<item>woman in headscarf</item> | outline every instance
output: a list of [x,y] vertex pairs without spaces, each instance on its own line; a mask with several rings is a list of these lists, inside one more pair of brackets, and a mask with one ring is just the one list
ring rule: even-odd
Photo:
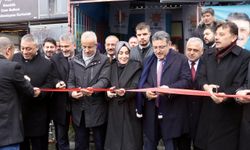
[[136,117],[135,108],[135,104],[136,94],[134,93],[128,92],[124,89],[131,89],[136,88],[140,77],[142,67],[140,61],[130,60],[130,53],[131,49],[128,43],[124,41],[119,41],[116,46],[116,55],[117,61],[111,65],[111,87],[112,91],[107,92],[109,99],[109,103],[108,124],[106,138],[105,146],[105,150],[142,150],[142,132],[141,121]]

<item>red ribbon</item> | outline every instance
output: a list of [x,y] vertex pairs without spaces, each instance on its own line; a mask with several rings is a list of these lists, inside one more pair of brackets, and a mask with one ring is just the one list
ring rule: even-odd
[[[211,96],[211,94],[210,93],[206,91],[196,90],[185,89],[169,88],[144,88],[142,89],[128,89],[125,91],[130,92],[141,92],[152,91],[161,93],[172,94],[184,95],[199,96]],[[40,90],[44,92],[66,92],[81,91],[81,89],[92,90],[90,91],[97,92],[102,92],[113,91],[113,89],[101,88],[67,88],[63,89],[45,88],[41,88]],[[215,93],[216,96],[220,96],[230,98],[240,98],[242,97],[250,99],[250,95],[244,96],[234,95],[230,94],[222,95],[224,94]]]

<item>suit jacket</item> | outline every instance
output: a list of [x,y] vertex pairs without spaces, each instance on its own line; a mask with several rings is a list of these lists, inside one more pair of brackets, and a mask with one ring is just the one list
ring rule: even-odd
[[[187,100],[188,112],[189,130],[189,134],[192,140],[195,139],[196,131],[197,131],[198,123],[200,115],[202,105],[203,101],[203,97],[197,96],[185,96]],[[197,77],[200,71],[200,70],[202,63],[202,58],[200,58],[199,61],[196,72],[195,78],[194,80],[190,80],[190,88],[194,90],[200,90],[200,86],[199,88]]]
[[[71,101],[68,92],[55,92],[52,94],[51,103],[51,111],[50,109],[51,118],[58,123],[65,125],[66,121],[67,121],[66,116],[67,116],[66,113],[69,112],[70,112],[70,103]],[[56,54],[52,57],[51,61],[53,65],[55,75],[53,76],[57,77],[54,79],[54,85],[55,85],[60,81],[64,81],[66,85],[67,84],[69,73],[69,64],[68,59],[64,57],[62,53],[58,53],[60,54]]]
[[[22,113],[24,124],[24,132],[25,136],[33,137],[34,136],[42,136],[47,134],[48,111],[47,98],[46,100],[47,93],[45,92],[41,92],[41,94],[37,97],[36,98],[27,96],[23,96],[22,99]],[[13,61],[19,62],[22,66],[24,69],[24,74],[30,77],[31,79],[31,84],[36,87],[43,88],[50,88],[52,87],[52,83],[53,75],[51,75],[53,68],[52,63],[48,60],[45,58],[38,52],[39,53],[35,56],[34,56],[32,60],[25,60],[20,52],[14,55]]]
[[[183,101],[183,97],[178,95],[171,95],[165,94],[159,96],[160,104],[159,108],[163,115],[163,119],[159,120],[162,135],[164,139],[171,139],[179,136],[183,133],[186,133],[188,129],[187,120],[187,106],[186,101]],[[187,60],[185,56],[172,50],[170,50],[166,58],[162,73],[161,80],[161,85],[166,85],[172,88],[189,88],[189,80],[191,80],[191,75]],[[144,99],[144,109],[143,120],[144,132],[147,137],[152,141],[156,140],[155,137],[158,137],[158,132],[157,130],[158,122],[155,103],[155,100],[150,100]],[[149,73],[143,88],[157,87],[156,69],[157,63],[157,58],[153,54],[154,60],[151,66],[146,66],[144,65],[144,69],[146,69],[145,67],[150,67]],[[145,63],[148,61],[146,59]]]
[[20,64],[6,60],[4,56],[0,55],[0,90],[0,143],[0,147],[18,143],[22,142],[24,133],[23,132],[23,121],[21,115],[21,103],[20,98],[21,94],[25,94],[28,96],[32,97],[33,95],[33,88],[31,85],[28,81],[24,79],[24,75],[23,70]]
[[[82,53],[77,55],[73,59],[70,63],[70,70],[68,82],[68,87],[71,88],[81,87],[84,88],[90,87],[97,88],[106,88],[110,81],[110,63],[107,56],[101,54],[97,50],[95,55],[91,62],[86,66],[82,57]],[[85,119],[86,127],[93,127],[101,125],[105,123],[107,118],[106,119],[107,113],[107,105],[104,92],[98,92],[91,94],[93,95],[89,97],[85,96],[77,100],[72,100],[72,117],[73,121],[76,125],[80,125],[81,117],[82,114],[85,115]]]
[[[224,102],[217,104],[208,96],[203,103],[197,133],[196,139],[196,143],[197,147],[208,150],[220,150],[224,149],[231,150],[235,150],[238,148],[239,134],[240,123],[242,115],[242,106],[237,103],[231,97]],[[217,62],[216,57],[216,49],[209,49],[206,54],[205,52],[203,64],[201,67],[201,72],[198,78],[200,86],[207,84],[215,84],[220,86],[217,92],[224,92],[227,94],[235,94],[236,90],[243,84],[247,74],[247,70],[248,64],[250,57],[250,53],[240,47],[236,45],[231,45],[231,51],[220,60],[220,62]]]

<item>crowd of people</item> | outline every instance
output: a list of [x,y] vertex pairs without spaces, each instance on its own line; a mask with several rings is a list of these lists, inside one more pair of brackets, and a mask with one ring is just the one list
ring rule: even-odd
[[[202,21],[193,34],[186,43],[184,54],[179,53],[173,45],[169,34],[164,31],[158,31],[151,35],[150,26],[144,22],[137,24],[134,36],[127,41],[121,41],[116,35],[108,35],[105,40],[105,51],[103,55],[98,49],[98,37],[94,31],[84,31],[81,36],[81,50],[76,50],[75,37],[69,33],[63,33],[59,39],[59,46],[53,38],[46,38],[40,50],[38,40],[32,35],[28,33],[21,38],[20,47],[20,52],[14,53],[14,43],[6,37],[0,37],[0,132],[0,150],[48,150],[48,132],[50,119],[54,121],[56,137],[56,150],[70,150],[68,132],[71,121],[75,134],[75,150],[89,150],[90,135],[92,134],[96,150],[156,150],[161,139],[166,150],[249,150],[250,130],[250,110],[249,106],[250,100],[247,96],[250,90],[250,54],[248,46],[250,31],[250,19],[245,13],[231,13],[225,22],[216,22],[213,9],[209,8],[202,11]],[[169,94],[149,90],[137,93],[126,91],[130,89],[152,88],[154,87],[161,89],[175,88],[184,89],[203,90],[208,92],[210,97]],[[55,89],[73,89],[68,92],[44,92],[44,88]],[[230,98],[225,94],[237,94],[239,98]],[[108,92],[97,91],[105,88]]]

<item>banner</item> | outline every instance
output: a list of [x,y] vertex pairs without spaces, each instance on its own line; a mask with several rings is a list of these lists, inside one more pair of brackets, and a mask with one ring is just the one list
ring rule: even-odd
[[[241,18],[245,18],[244,15],[249,19],[250,15],[250,5],[233,5],[231,6],[219,6],[203,7],[202,9],[210,8],[214,9],[215,15],[216,20],[221,21],[227,20],[228,19],[233,22],[238,26],[239,30],[238,35],[238,39],[237,44],[242,47],[250,51],[250,25],[249,21],[247,21]],[[236,19],[234,18],[237,18],[237,15],[242,15]]]
[[127,2],[121,2],[117,3],[110,3],[110,10],[109,21],[110,29],[111,33],[117,33],[124,34],[128,34],[129,15],[129,3]]

